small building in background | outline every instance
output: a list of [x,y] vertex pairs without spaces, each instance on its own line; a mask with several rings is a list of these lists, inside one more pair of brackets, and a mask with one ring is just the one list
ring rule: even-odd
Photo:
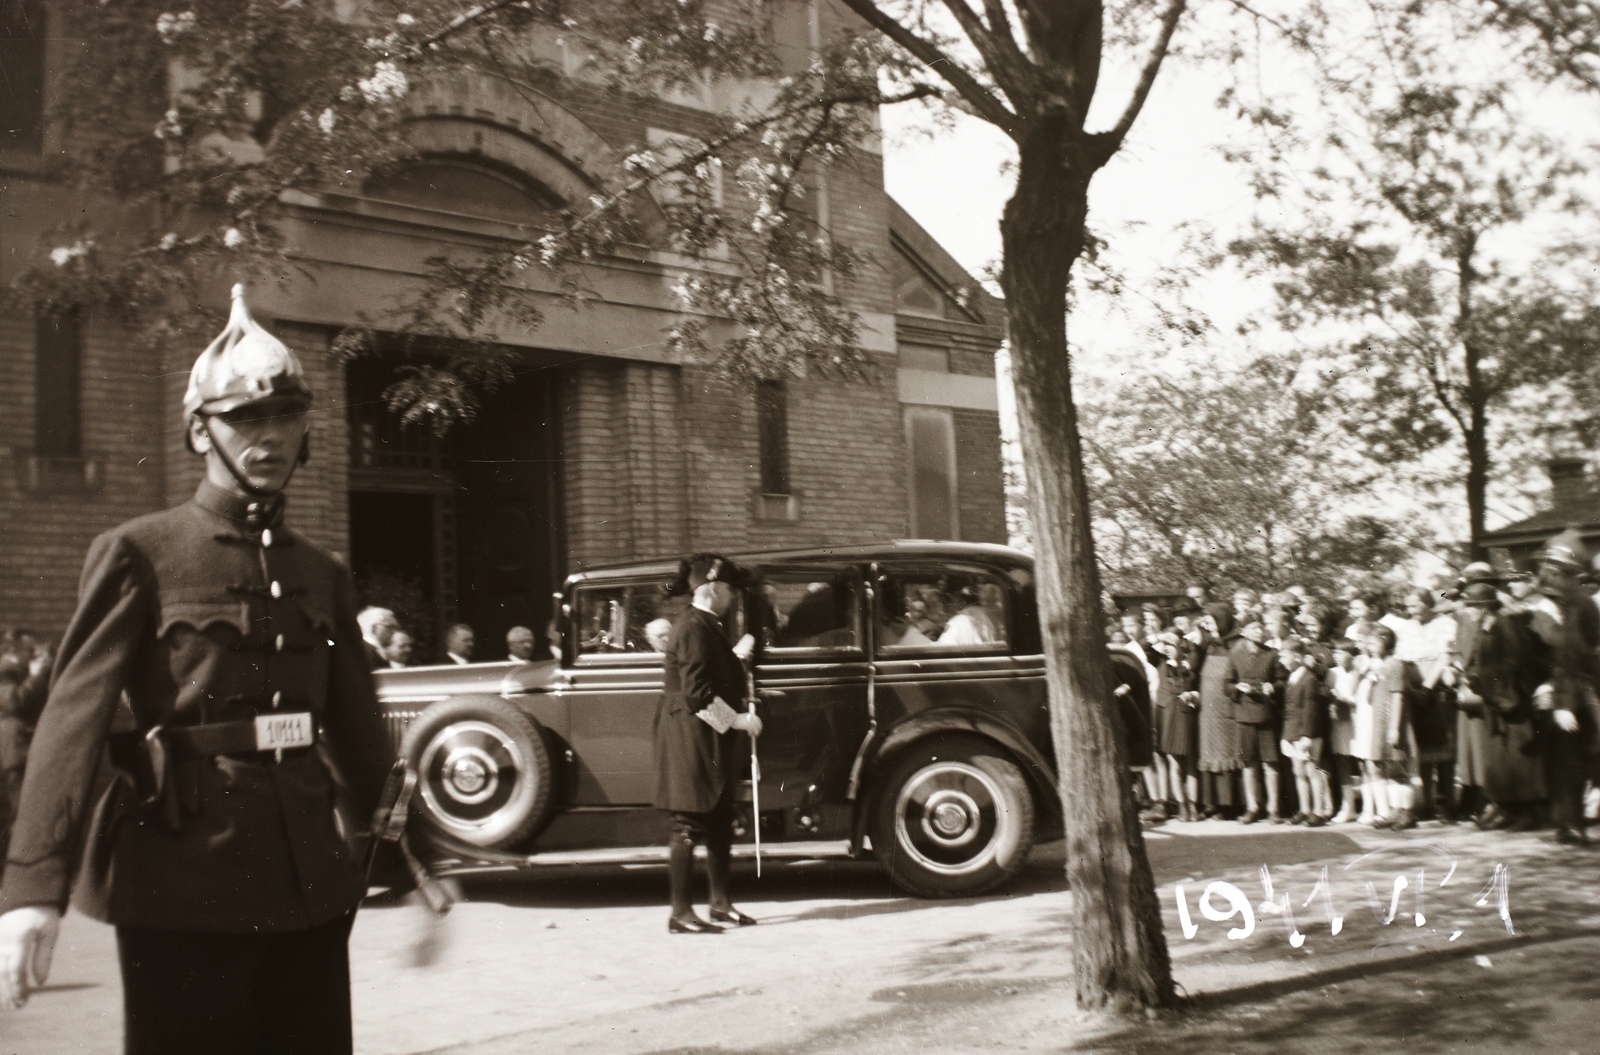
[[1508,570],[1534,557],[1547,540],[1569,528],[1577,530],[1592,553],[1600,553],[1600,489],[1589,474],[1587,460],[1580,457],[1563,457],[1550,460],[1546,465],[1551,483],[1551,507],[1533,516],[1486,533],[1483,540],[1497,566]]

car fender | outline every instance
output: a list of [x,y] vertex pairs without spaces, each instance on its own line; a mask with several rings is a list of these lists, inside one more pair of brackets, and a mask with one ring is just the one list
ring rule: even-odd
[[865,767],[868,774],[866,794],[857,795],[853,812],[853,845],[859,848],[875,788],[876,776],[885,763],[913,744],[927,737],[947,733],[968,733],[991,740],[1011,753],[1023,770],[1035,795],[1036,803],[1042,806],[1047,815],[1059,817],[1061,809],[1057,790],[1054,765],[1012,725],[995,716],[967,709],[945,708],[920,713],[893,727],[867,759]]

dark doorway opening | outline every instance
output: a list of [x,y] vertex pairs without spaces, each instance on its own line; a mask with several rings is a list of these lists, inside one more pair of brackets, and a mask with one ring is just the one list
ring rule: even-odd
[[474,661],[504,660],[506,631],[516,625],[532,628],[541,653],[546,647],[544,629],[553,613],[551,595],[565,574],[556,364],[529,352],[528,368],[486,398],[476,418],[439,439],[423,429],[402,429],[382,394],[399,377],[400,353],[354,360],[347,369],[351,446],[350,543],[353,571],[364,602],[391,608],[416,640],[415,664],[440,661],[444,627],[465,621],[475,631]]
[[[431,495],[376,492],[353,492],[350,496],[350,528],[352,537],[361,543],[352,549],[353,570],[359,578],[381,573],[416,583],[423,596],[430,601],[435,600],[434,566],[436,541],[433,533],[434,499]],[[397,525],[405,525],[405,530],[396,530]]]

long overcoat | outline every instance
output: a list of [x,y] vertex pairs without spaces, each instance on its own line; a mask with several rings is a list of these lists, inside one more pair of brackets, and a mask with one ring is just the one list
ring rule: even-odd
[[[336,816],[338,786],[327,760],[337,766],[353,817],[370,817],[395,756],[364,656],[351,575],[333,556],[281,524],[282,502],[253,502],[203,482],[191,503],[124,524],[94,540],[85,563],[77,609],[60,644],[49,695],[35,731],[0,894],[0,911],[28,905],[66,906],[86,823],[90,830],[79,908],[113,924],[147,929],[246,934],[306,930],[354,910],[366,891],[364,871]],[[174,763],[163,784],[167,797],[151,805],[138,766],[147,734],[160,727],[192,745],[201,725],[217,728],[252,730],[249,750],[191,754]],[[256,716],[309,711],[319,743],[276,754],[254,750]],[[118,775],[97,800],[90,798],[107,742]],[[131,731],[113,734],[113,719],[124,696],[131,708]]]
[[677,812],[704,813],[714,808],[743,767],[735,732],[720,733],[697,715],[717,698],[739,711],[746,687],[744,669],[728,643],[721,624],[712,613],[691,605],[677,617],[670,633],[664,656],[664,690],[655,716],[654,737],[657,776],[654,806]]
[[[1537,675],[1529,657],[1533,646],[1522,614],[1468,612],[1458,617],[1455,650],[1462,668],[1462,683],[1455,694],[1459,710],[1457,740],[1457,780],[1466,787],[1481,787],[1491,803],[1510,804],[1536,801],[1548,795],[1543,760],[1536,751],[1531,698]],[[1460,691],[1463,687],[1471,693],[1471,701]]]

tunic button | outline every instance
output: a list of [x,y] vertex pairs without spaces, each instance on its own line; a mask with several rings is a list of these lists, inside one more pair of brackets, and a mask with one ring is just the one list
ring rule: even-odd
[[278,581],[273,581],[270,585],[270,594],[275,599],[281,598],[283,593],[281,585]]
[[261,536],[261,543],[263,547],[271,547],[273,542],[273,537],[271,529],[263,529]]
[[276,636],[275,645],[275,649],[280,652],[283,650],[285,642],[284,635],[280,634]]

